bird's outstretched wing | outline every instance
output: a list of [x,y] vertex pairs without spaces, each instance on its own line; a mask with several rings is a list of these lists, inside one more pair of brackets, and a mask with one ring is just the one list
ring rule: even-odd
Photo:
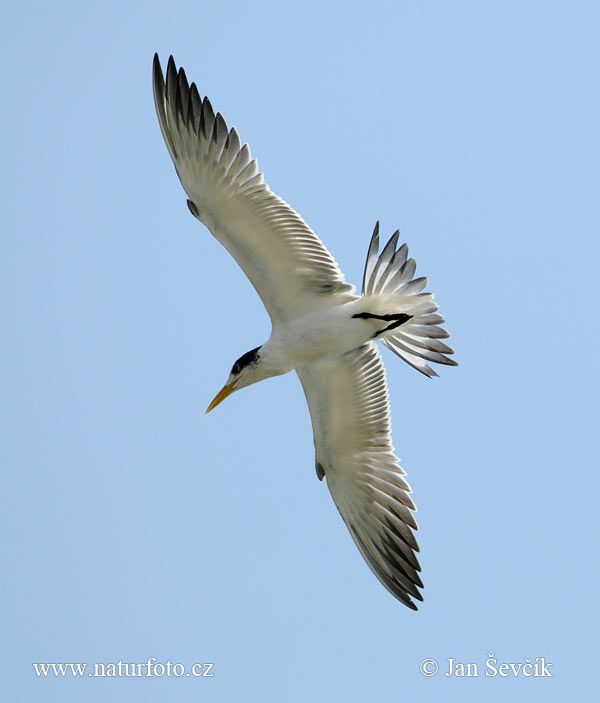
[[409,495],[410,489],[391,442],[391,427],[387,385],[384,366],[376,345],[372,342],[339,356],[324,358],[296,369],[309,405],[314,435],[318,478],[325,476],[333,498],[359,550],[377,577],[394,596],[411,608],[417,609],[411,598],[423,600],[418,588],[423,586],[419,576],[420,567],[415,554],[419,549],[413,533],[417,528],[412,512],[415,508]]
[[183,69],[177,71],[173,58],[169,59],[165,80],[159,60],[155,54],[153,70],[153,86],[156,110],[165,141],[182,184],[189,198],[188,204],[192,212],[226,248],[244,271],[259,294],[273,322],[302,314],[305,310],[313,310],[326,302],[330,293],[352,296],[354,288],[346,282],[335,260],[319,239],[304,221],[287,203],[269,190],[247,145],[242,145],[235,128],[229,129],[220,113],[215,114],[207,97],[201,99],[195,84],[189,85]]

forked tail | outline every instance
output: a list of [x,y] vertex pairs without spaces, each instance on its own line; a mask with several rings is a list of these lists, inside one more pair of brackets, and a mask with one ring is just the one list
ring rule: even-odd
[[399,233],[398,229],[379,254],[379,222],[377,222],[372,236],[365,267],[362,292],[365,299],[371,299],[376,312],[390,319],[404,317],[405,321],[389,326],[376,338],[409,364],[429,377],[439,375],[426,363],[427,361],[449,365],[458,365],[455,361],[446,356],[455,352],[440,339],[449,337],[448,332],[438,325],[444,322],[444,318],[436,312],[438,307],[434,302],[432,293],[422,292],[429,282],[425,277],[413,278],[416,270],[416,261],[408,257],[408,246],[404,244],[397,248]]

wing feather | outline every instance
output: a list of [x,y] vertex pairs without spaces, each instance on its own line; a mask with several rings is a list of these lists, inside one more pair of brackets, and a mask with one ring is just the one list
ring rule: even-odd
[[157,114],[163,136],[181,182],[191,202],[190,210],[229,251],[254,285],[274,323],[326,304],[332,292],[353,299],[354,287],[346,283],[335,260],[316,235],[298,214],[266,185],[248,146],[243,145],[235,128],[229,129],[221,113],[215,113],[208,98],[201,98],[194,83],[189,85],[183,68],[177,71],[173,58],[169,59],[165,80],[159,60],[155,54],[153,70],[153,87]]
[[418,529],[413,514],[415,508],[410,496],[410,489],[391,442],[391,425],[385,369],[378,350],[373,342],[339,356],[321,359],[296,369],[308,402],[313,427],[317,466],[321,476],[325,476],[334,501],[359,550],[377,577],[395,597],[411,608],[417,609],[412,599],[422,600],[420,568],[416,555],[418,547],[413,531]]

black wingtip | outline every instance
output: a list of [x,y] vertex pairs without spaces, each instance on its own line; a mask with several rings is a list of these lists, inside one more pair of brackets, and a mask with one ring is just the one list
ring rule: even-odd
[[189,83],[183,67],[181,67],[178,72],[178,76],[179,82],[185,84],[185,86],[189,88]]
[[[166,81],[166,85],[171,86],[171,90],[175,91],[177,83],[177,71],[175,62],[173,56],[171,55],[167,63],[166,74],[165,73]],[[172,97],[174,101],[175,96],[175,92],[174,91]],[[169,88],[167,88],[167,92],[169,93]]]
[[163,76],[162,69],[159,58],[158,53],[155,53],[153,61],[153,84],[158,85],[164,80]]

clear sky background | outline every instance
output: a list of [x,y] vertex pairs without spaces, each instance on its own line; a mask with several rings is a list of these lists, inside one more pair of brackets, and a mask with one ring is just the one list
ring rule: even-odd
[[[598,534],[598,327],[596,310],[599,246],[599,5],[594,2],[164,2],[59,2],[17,2],[2,9],[2,314],[3,626],[2,686],[11,701],[478,701],[583,700],[597,686]],[[157,50],[165,63],[170,53],[250,145],[271,187],[303,215],[333,252],[349,280],[359,285],[370,234],[377,218],[388,235],[398,226],[436,296],[460,364],[429,381],[386,350],[395,442],[418,504],[425,601],[416,614],[403,607],[377,582],[355,548],[324,484],[315,477],[311,427],[303,392],[293,373],[238,392],[208,417],[203,412],[239,355],[266,340],[271,328],[261,302],[236,264],[190,213],[155,119],[151,88],[151,60]],[[150,657],[185,664],[214,662],[214,678],[36,678],[31,662],[144,662]],[[553,678],[484,677],[488,653],[500,663],[543,657],[552,664]],[[480,665],[479,678],[444,678],[449,658]],[[439,660],[440,674],[426,679],[418,671],[424,657]]]

